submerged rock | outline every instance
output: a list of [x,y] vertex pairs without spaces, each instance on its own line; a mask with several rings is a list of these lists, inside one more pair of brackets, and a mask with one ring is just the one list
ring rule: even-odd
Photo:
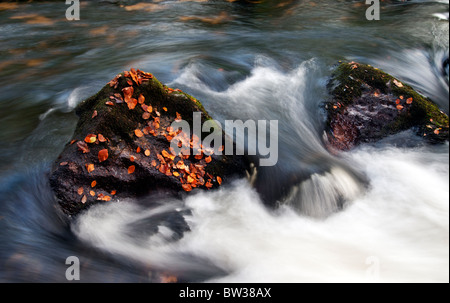
[[388,74],[371,66],[352,62],[350,63],[342,63],[335,72],[329,86],[332,97],[331,101],[326,104],[326,108],[328,115],[326,134],[330,147],[340,150],[349,150],[361,143],[374,142],[388,136],[413,128],[419,136],[431,143],[440,143],[448,141],[449,131],[449,123],[448,116],[440,110],[434,102],[417,93],[414,89]]
[[[201,138],[171,127],[172,122],[182,120],[187,122],[192,130],[194,121],[193,112],[201,113],[201,123],[211,119],[199,101],[182,91],[172,89],[162,84],[149,73],[133,70],[118,75],[99,92],[83,102],[77,107],[76,112],[80,118],[71,141],[65,147],[52,168],[50,175],[50,183],[64,212],[69,215],[74,215],[94,204],[127,198],[134,198],[151,194],[158,194],[163,197],[174,196],[197,189],[210,189],[218,187],[232,178],[246,175],[249,162],[245,156],[230,156],[211,154],[212,150],[200,144]],[[178,147],[182,148],[183,154],[175,152],[171,145],[176,137]],[[222,130],[222,143],[227,138]],[[194,149],[201,154],[194,157]],[[202,133],[202,139],[209,134]]]

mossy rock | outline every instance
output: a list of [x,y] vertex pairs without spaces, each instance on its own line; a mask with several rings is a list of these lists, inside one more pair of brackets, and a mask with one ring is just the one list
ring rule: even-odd
[[373,142],[405,130],[413,128],[419,136],[423,137],[426,141],[434,144],[448,141],[449,127],[448,116],[431,100],[418,93],[410,86],[390,75],[372,66],[353,62],[340,64],[335,71],[329,84],[329,88],[332,98],[325,106],[328,113],[327,128],[328,143],[334,148],[341,150],[348,150],[361,143],[368,142]]
[[[214,154],[209,157],[206,147],[202,156],[195,157],[189,139],[185,144],[191,156],[172,153],[170,148],[171,142],[177,135],[176,130],[169,128],[173,121],[180,118],[189,123],[191,130],[193,129],[193,112],[201,112],[202,123],[211,118],[199,100],[179,90],[169,88],[157,80],[153,75],[132,69],[132,72],[125,72],[118,75],[95,95],[82,102],[75,110],[80,118],[72,138],[53,165],[50,175],[50,183],[64,212],[69,215],[74,215],[94,204],[101,203],[109,203],[127,198],[134,198],[151,195],[162,197],[179,197],[201,189],[206,190],[217,188],[234,178],[246,176],[250,163],[245,156],[229,156]],[[222,141],[230,140],[222,131]],[[185,166],[176,167],[180,160]],[[86,137],[93,136],[92,142]],[[201,133],[204,138],[209,133]]]

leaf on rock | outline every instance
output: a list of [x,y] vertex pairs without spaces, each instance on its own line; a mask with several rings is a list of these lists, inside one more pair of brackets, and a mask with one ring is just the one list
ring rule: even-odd
[[85,138],[84,142],[85,141],[87,143],[95,143],[97,139],[97,136],[94,134],[88,134]]
[[139,138],[144,136],[143,132],[139,129],[137,129],[134,131],[136,136]]
[[128,174],[133,174],[135,170],[135,166],[133,165],[132,165],[128,167]]
[[98,156],[99,161],[102,162],[107,160],[109,155],[108,156],[108,151],[107,149],[103,149],[99,151]]
[[86,168],[88,172],[89,173],[90,173],[95,170],[94,164],[86,164]]

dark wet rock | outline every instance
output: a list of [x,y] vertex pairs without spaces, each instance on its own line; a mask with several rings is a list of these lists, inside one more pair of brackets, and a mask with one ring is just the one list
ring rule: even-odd
[[449,129],[449,123],[448,116],[440,110],[434,102],[418,93],[412,88],[399,80],[371,66],[353,62],[349,63],[342,63],[337,69],[330,82],[329,87],[333,99],[325,105],[328,114],[327,129],[327,142],[331,148],[342,150],[349,150],[361,143],[373,142],[408,129],[412,129],[429,143],[441,143],[448,141]]
[[[71,141],[66,146],[52,167],[50,178],[50,183],[65,214],[74,215],[93,204],[151,195],[162,197],[179,197],[190,190],[218,188],[222,182],[226,183],[232,178],[246,176],[249,162],[245,156],[229,156],[214,154],[209,159],[207,154],[196,158],[193,154],[192,135],[184,145],[191,154],[180,158],[180,154],[171,154],[170,143],[178,132],[168,128],[174,120],[181,118],[189,123],[191,132],[193,128],[193,112],[201,112],[201,122],[212,119],[198,100],[179,90],[174,90],[163,85],[150,74],[133,70],[133,73],[125,72],[119,75],[95,95],[84,101],[77,107],[76,112],[80,118]],[[90,134],[95,136],[92,143],[86,143],[86,139]],[[128,99],[124,97],[127,91],[132,93]],[[222,132],[223,143],[227,139]],[[106,155],[107,150],[107,159],[102,159],[102,155]],[[185,167],[177,165],[181,161]],[[202,133],[203,138],[210,134]]]

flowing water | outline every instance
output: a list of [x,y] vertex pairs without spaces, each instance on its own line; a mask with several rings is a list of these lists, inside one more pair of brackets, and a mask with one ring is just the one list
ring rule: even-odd
[[[175,275],[179,281],[236,282],[449,282],[449,145],[427,146],[409,130],[372,145],[362,146],[348,153],[330,154],[323,144],[324,114],[320,105],[328,98],[326,84],[334,65],[340,60],[353,60],[374,65],[398,77],[435,101],[448,114],[449,83],[448,68],[443,63],[448,56],[449,42],[448,1],[397,1],[382,5],[380,21],[366,21],[364,1],[262,1],[254,4],[237,1],[156,1],[151,5],[121,6],[105,1],[81,1],[81,21],[66,21],[64,3],[0,4],[0,282],[65,282],[66,257],[76,256],[81,260],[81,282],[159,282],[162,275]],[[247,180],[237,180],[217,191],[196,193],[182,200],[160,200],[158,208],[143,208],[134,200],[98,205],[72,221],[61,215],[46,178],[51,164],[71,137],[77,120],[73,110],[78,103],[96,92],[118,73],[133,67],[151,72],[162,82],[190,93],[202,101],[209,113],[221,122],[227,119],[279,120],[279,160],[277,165],[259,170],[253,187]],[[182,234],[179,229],[180,214],[189,223],[190,231]],[[275,210],[265,207],[268,201],[277,201],[281,206]]]

